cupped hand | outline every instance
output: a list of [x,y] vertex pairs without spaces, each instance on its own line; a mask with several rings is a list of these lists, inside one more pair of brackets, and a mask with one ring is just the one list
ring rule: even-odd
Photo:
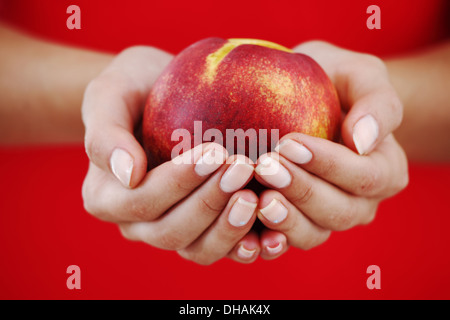
[[156,78],[173,57],[168,53],[149,47],[132,47],[120,53],[104,71],[87,86],[82,107],[82,116],[86,128],[85,145],[90,162],[88,172],[83,184],[82,193],[85,209],[97,218],[118,224],[123,235],[128,239],[142,241],[156,247],[176,251],[185,258],[201,264],[209,264],[227,256],[237,261],[248,262],[258,257],[259,247],[232,250],[249,231],[256,218],[257,197],[251,190],[241,190],[253,176],[254,166],[247,157],[229,156],[222,146],[212,143],[200,145],[167,162],[148,171],[146,154],[134,133],[141,119],[146,98],[150,89]]
[[286,251],[288,246],[310,249],[326,241],[332,231],[340,231],[371,222],[374,218],[379,204],[382,200],[394,195],[406,187],[408,180],[407,160],[404,152],[393,136],[393,131],[401,124],[402,114],[402,105],[389,81],[387,70],[381,60],[373,56],[345,50],[321,41],[313,41],[297,46],[294,51],[309,55],[322,66],[336,87],[341,103],[344,115],[341,130],[342,144],[298,133],[291,133],[282,138],[275,152],[264,155],[258,159],[255,176],[257,180],[269,188],[261,194],[258,209],[258,217],[271,233],[265,236],[265,242],[281,243],[284,247],[279,249],[279,255]]

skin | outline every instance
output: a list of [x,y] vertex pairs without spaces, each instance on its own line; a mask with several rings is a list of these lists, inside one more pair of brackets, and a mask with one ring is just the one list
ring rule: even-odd
[[5,145],[53,143],[78,143],[83,140],[84,128],[81,120],[80,107],[83,97],[83,93],[88,82],[99,74],[113,59],[113,55],[67,47],[46,42],[24,35],[5,25],[0,24],[0,37],[2,44],[0,52],[0,144]]
[[[169,161],[148,172],[145,154],[133,133],[142,114],[145,98],[155,80],[172,58],[170,54],[151,47],[132,47],[115,56],[54,45],[22,35],[4,26],[0,28],[2,47],[0,54],[0,123],[2,145],[84,141],[90,164],[83,186],[83,199],[86,210],[100,219],[117,223],[124,237],[166,249],[175,250],[183,257],[200,264],[210,264],[224,257],[243,263],[252,263],[259,256],[265,259],[276,259],[292,246],[304,249],[310,249],[324,242],[333,230],[343,230],[372,221],[379,202],[403,189],[408,181],[405,151],[410,160],[433,161],[449,161],[448,138],[450,134],[450,110],[447,106],[450,95],[444,84],[450,82],[450,45],[446,43],[414,55],[385,62],[375,57],[338,48],[323,42],[307,42],[293,50],[310,55],[323,67],[335,85],[346,113],[342,129],[343,145],[293,132],[282,138],[301,142],[312,154],[311,161],[296,165],[281,154],[278,159],[291,177],[289,185],[269,190],[258,197],[250,190],[242,189],[228,193],[221,190],[219,182],[230,165],[229,160],[209,175],[199,176],[195,170],[195,164],[177,165]],[[379,126],[379,136],[366,156],[357,155],[352,135],[355,123],[368,112],[374,116]],[[112,173],[110,162],[111,154],[119,147],[132,155],[133,168],[129,182],[125,185]],[[238,227],[229,224],[228,214],[239,198],[258,205],[247,223]],[[259,212],[275,198],[289,210],[286,217],[278,223],[271,223]],[[249,230],[258,217],[266,227],[259,235]],[[268,186],[267,177],[252,173],[258,181]],[[241,256],[237,253],[242,247],[254,255]],[[79,118],[81,103],[83,123]],[[26,64],[27,68],[10,67]]]
[[448,148],[448,140],[444,137],[449,137],[450,125],[450,110],[448,106],[449,96],[448,88],[450,68],[450,41],[445,41],[435,46],[424,49],[405,57],[399,57],[386,61],[391,81],[404,105],[405,109],[402,125],[395,133],[408,155],[409,159],[426,162],[434,161],[443,162],[450,160],[450,148]]

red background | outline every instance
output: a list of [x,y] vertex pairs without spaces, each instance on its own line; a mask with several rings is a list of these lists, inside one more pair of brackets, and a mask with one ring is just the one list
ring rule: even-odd
[[[0,147],[0,299],[350,299],[450,299],[449,210],[447,198],[450,193],[450,165],[410,164],[411,184],[398,195],[383,202],[373,223],[347,231],[334,233],[325,244],[306,252],[291,248],[287,254],[274,261],[259,260],[251,265],[243,265],[225,259],[205,268],[184,260],[175,253],[156,249],[141,243],[130,242],[122,238],[116,226],[95,219],[83,210],[81,188],[88,162],[82,146]],[[445,1],[304,1],[123,1],[11,1],[0,1],[0,17],[33,34],[52,40],[115,53],[130,45],[147,44],[176,53],[191,43],[208,36],[261,38],[291,47],[305,40],[320,38],[342,46],[383,56],[404,53],[439,40],[444,36]],[[66,25],[66,7],[75,3],[81,7],[82,30],[67,30]],[[366,7],[376,3],[381,9],[381,30],[367,30],[366,25]],[[81,267],[81,290],[68,290],[66,286],[66,268],[73,264]],[[381,267],[381,290],[369,290],[366,286],[366,268],[373,264]]]

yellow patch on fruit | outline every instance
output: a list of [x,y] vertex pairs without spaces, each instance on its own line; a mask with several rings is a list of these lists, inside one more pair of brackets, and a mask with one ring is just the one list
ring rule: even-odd
[[291,108],[285,108],[292,104],[295,97],[295,92],[296,90],[295,85],[290,76],[286,71],[273,68],[271,73],[267,72],[256,72],[255,77],[261,93],[265,97],[267,101],[275,104],[279,106],[281,110],[288,110]]
[[241,45],[257,45],[287,52],[292,52],[292,50],[278,44],[271,42],[263,40],[253,39],[228,39],[228,42],[226,43],[219,49],[217,51],[210,54],[206,57],[206,68],[205,75],[207,80],[211,83],[215,79],[217,69],[223,59],[235,48]]
[[327,132],[329,124],[329,118],[328,120],[327,118],[322,120],[325,121],[325,125],[324,123],[318,123],[320,122],[316,119],[314,119],[312,120],[311,129],[311,135],[321,138],[327,139],[328,137],[328,132]]

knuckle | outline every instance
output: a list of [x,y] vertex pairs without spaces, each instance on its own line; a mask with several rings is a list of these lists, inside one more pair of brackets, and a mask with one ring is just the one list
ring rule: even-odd
[[101,76],[97,76],[88,83],[85,90],[85,94],[95,93],[98,89],[103,87],[104,84],[103,79]]
[[92,200],[87,182],[85,181],[83,184],[82,188],[82,192],[83,206],[86,212],[87,212],[93,215],[96,211],[96,207],[93,205],[94,203]]
[[321,232],[314,236],[311,236],[304,240],[300,246],[301,249],[306,251],[314,248],[325,242],[330,236],[331,235],[331,231],[327,230],[325,231]]
[[210,258],[202,255],[196,259],[191,261],[197,262],[196,263],[201,265],[206,266],[212,265],[215,261],[215,259]]
[[390,188],[386,191],[386,196],[390,196],[394,195],[398,193],[407,187],[409,183],[409,179],[408,165],[407,161],[406,156],[403,150],[402,151],[400,161],[397,168],[396,173],[396,178],[391,179],[390,182]]
[[119,225],[119,230],[122,236],[123,237],[128,240],[135,240],[135,239],[127,229],[127,228],[121,225]]
[[399,167],[403,169],[400,170],[401,174],[399,179],[396,179],[397,184],[396,185],[397,192],[404,189],[408,186],[409,182],[409,176],[408,161],[405,152],[401,149],[400,148],[401,153],[400,154],[400,161],[399,159],[400,164]]
[[82,187],[82,194],[83,206],[86,212],[99,219],[103,220],[103,214],[98,205],[94,191],[90,184],[89,178],[87,177],[84,181]]
[[400,191],[404,189],[408,186],[409,182],[409,176],[408,172],[405,172],[401,177],[400,179],[397,179],[397,183],[396,188],[399,192]]
[[396,113],[398,120],[398,124],[399,126],[401,122],[403,117],[403,103],[395,92],[393,92],[393,99],[392,97],[393,103],[392,102],[393,107],[393,111]]
[[389,95],[389,99],[390,103],[389,105],[390,109],[389,111],[391,115],[391,119],[393,119],[393,130],[394,130],[399,127],[402,122],[403,118],[403,105],[400,99],[393,88],[391,87],[388,93]]
[[[86,100],[87,96],[88,98],[90,94],[94,93],[100,84],[101,81],[100,81],[98,77],[93,79],[87,84],[87,85],[84,92],[84,100]],[[83,103],[82,109],[83,109],[87,106]]]
[[352,63],[350,69],[356,74],[361,73],[361,68],[368,69],[370,70],[372,74],[380,74],[387,77],[387,68],[384,62],[379,58],[373,55],[364,53],[354,53]]
[[176,175],[169,177],[168,181],[167,179],[167,183],[172,191],[173,190],[174,190],[180,193],[187,194],[189,194],[193,191],[194,187],[189,181],[182,181],[183,177],[180,177]]
[[131,216],[134,221],[148,221],[149,219],[149,215],[146,207],[139,203],[138,202],[130,201],[128,205],[129,209],[129,212]]
[[92,161],[100,156],[101,150],[101,145],[93,136],[92,132],[89,130],[87,130],[84,141],[85,150],[87,155],[91,161]]
[[128,47],[122,50],[119,54],[122,55],[134,54],[137,50],[138,51],[140,46],[138,45],[135,45]]
[[320,175],[325,177],[332,176],[336,171],[337,166],[336,159],[332,157],[328,157],[324,163],[321,169]]
[[294,51],[301,52],[305,51],[303,50],[305,49],[310,50],[325,49],[329,49],[332,45],[327,42],[320,40],[309,40],[311,41],[304,42],[298,45],[294,48]]
[[100,220],[105,221],[110,221],[110,215],[108,210],[105,206],[105,202],[101,201],[101,197],[99,187],[98,189],[98,184],[94,182],[95,179],[93,173],[90,173],[93,169],[91,164],[88,170],[88,172],[83,182],[81,190],[82,201],[84,210],[92,216]]
[[323,48],[327,48],[331,47],[331,44],[322,40],[311,40],[304,44],[306,44],[313,47],[323,49]]
[[90,81],[89,82],[85,88],[83,96],[83,102],[81,108],[82,108],[83,116],[86,111],[87,111],[93,107],[95,107],[95,105],[94,105],[89,102],[93,100],[90,99],[94,97],[100,92],[106,91],[105,90],[108,82],[106,77],[102,75],[104,74],[100,74],[100,75]]
[[182,257],[187,260],[193,261],[194,262],[200,265],[207,266],[211,265],[212,264],[218,260],[210,255],[203,253],[205,252],[200,252],[196,250],[188,250],[184,249],[186,250],[178,250],[177,253]]
[[123,204],[124,208],[126,208],[130,215],[133,220],[138,221],[150,221],[154,219],[156,215],[155,212],[154,205],[152,201],[148,202],[137,201],[130,199]]
[[369,170],[365,170],[360,179],[355,192],[358,195],[364,195],[375,194],[379,192],[383,182],[382,175],[380,171],[377,167],[373,167]]
[[311,184],[309,184],[304,186],[303,190],[302,190],[295,195],[295,196],[290,199],[292,203],[296,205],[296,206],[300,206],[308,202],[312,197],[314,192]]
[[135,56],[133,55],[138,54],[143,50],[152,50],[152,47],[150,47],[142,45],[134,45],[129,47],[128,47],[121,51],[119,54],[120,55],[129,56],[127,55]]
[[110,221],[109,215],[107,211],[97,205],[95,200],[93,200],[83,199],[83,206],[86,212],[90,214],[92,216],[102,221]]
[[388,72],[387,68],[384,62],[381,58],[371,55],[371,64],[375,67],[379,69],[379,70],[383,72],[384,72],[387,76]]
[[95,146],[93,142],[92,138],[88,131],[86,129],[86,132],[84,138],[84,144],[85,152],[90,160],[92,160],[91,158],[92,150]]
[[328,224],[329,229],[336,231],[342,231],[350,229],[354,224],[355,216],[354,210],[349,208],[350,209],[344,210],[338,210],[329,215]]
[[392,182],[393,184],[391,188],[390,192],[388,192],[388,195],[394,195],[407,187],[409,183],[409,174],[406,172]]
[[158,244],[158,248],[159,247],[166,250],[179,250],[184,249],[187,245],[182,237],[177,233],[172,230],[168,230],[167,227],[165,230],[161,230],[159,235],[157,239]]
[[217,208],[213,205],[209,199],[200,198],[199,201],[199,208],[200,212],[205,212],[210,213],[214,215],[218,215],[222,212],[223,208],[222,207],[218,208]]
[[377,205],[375,205],[370,209],[369,209],[367,213],[363,216],[361,223],[362,225],[366,225],[371,223],[375,219],[377,211]]
[[374,55],[370,54],[363,54],[365,53],[361,54],[363,57],[365,64],[386,74],[387,75],[388,73],[387,68],[383,60],[380,58]]

